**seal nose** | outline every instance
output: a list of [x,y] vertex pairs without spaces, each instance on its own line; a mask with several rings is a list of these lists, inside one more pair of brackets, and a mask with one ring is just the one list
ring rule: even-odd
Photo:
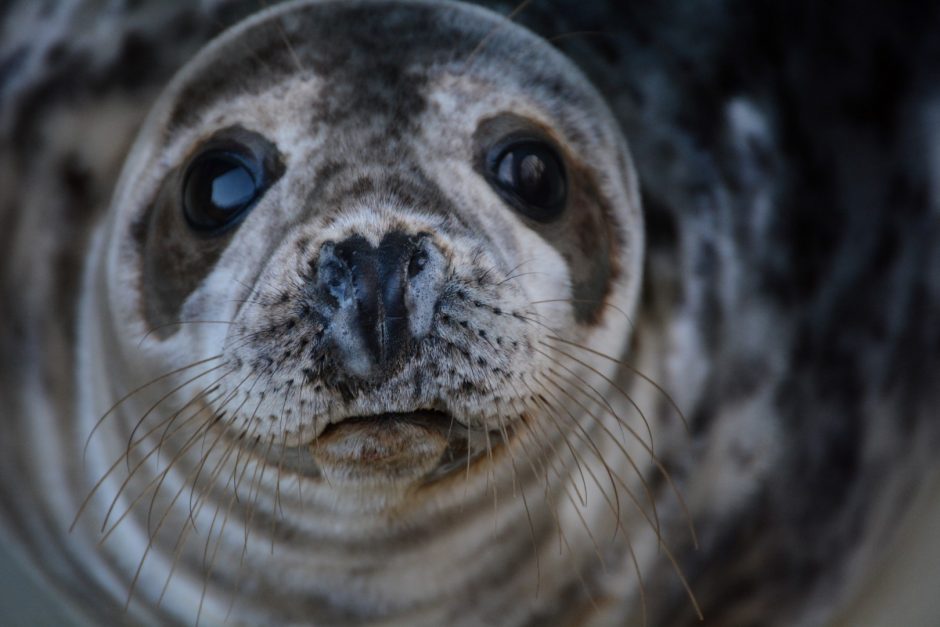
[[439,252],[427,235],[410,235],[397,230],[385,235],[376,248],[360,235],[354,235],[338,243],[326,243],[321,250],[318,275],[320,287],[335,301],[336,309],[331,325],[337,349],[351,373],[361,377],[370,374],[374,366],[383,367],[399,360],[414,343],[427,335],[437,299],[443,261]]

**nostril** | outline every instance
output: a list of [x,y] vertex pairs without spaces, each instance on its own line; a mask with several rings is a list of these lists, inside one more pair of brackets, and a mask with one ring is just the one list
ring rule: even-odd
[[330,253],[321,255],[317,269],[316,282],[338,305],[351,297],[350,293],[352,281],[350,268],[341,260]]
[[408,266],[408,277],[413,278],[419,274],[424,269],[428,262],[428,256],[427,252],[423,250],[418,250],[412,257]]

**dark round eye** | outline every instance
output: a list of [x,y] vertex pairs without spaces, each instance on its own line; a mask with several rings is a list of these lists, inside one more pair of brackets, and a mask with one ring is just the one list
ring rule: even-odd
[[263,168],[254,157],[231,150],[216,150],[203,152],[191,162],[185,174],[182,192],[182,203],[186,219],[193,229],[211,234],[216,234],[235,224],[244,217],[264,191]]
[[548,222],[559,216],[565,207],[567,189],[565,173],[561,159],[555,150],[545,142],[527,139],[511,143],[494,152],[488,168],[491,182],[505,199],[524,215],[537,221]]

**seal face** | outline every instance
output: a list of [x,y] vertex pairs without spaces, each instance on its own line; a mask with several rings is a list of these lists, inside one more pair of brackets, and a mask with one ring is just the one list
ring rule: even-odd
[[[181,571],[161,572],[148,555],[195,554],[201,539],[207,557],[191,576],[203,579],[198,616],[243,577],[250,586],[277,590],[252,602],[259,615],[287,621],[314,589],[329,597],[318,610],[329,620],[353,608],[436,606],[427,621],[439,622],[451,588],[468,584],[466,573],[429,573],[407,586],[391,577],[397,561],[421,558],[402,536],[406,529],[439,528],[432,551],[461,552],[480,549],[479,518],[492,519],[489,496],[517,485],[534,499],[495,513],[507,547],[525,551],[568,506],[543,497],[545,470],[565,477],[570,433],[623,429],[621,414],[597,391],[614,377],[618,364],[562,360],[564,342],[621,355],[640,283],[643,236],[637,189],[625,142],[604,102],[571,63],[537,37],[485,11],[461,5],[372,1],[299,3],[261,13],[215,41],[182,70],[153,110],[121,175],[107,224],[91,254],[83,323],[88,354],[110,353],[121,368],[89,369],[81,386],[91,438],[88,455],[105,462],[90,502],[111,544],[140,547],[133,520],[145,521],[149,539],[131,579],[142,596],[150,568],[172,588]],[[613,508],[593,505],[557,527],[576,554],[590,539],[589,518],[617,527]],[[273,559],[248,542],[260,519],[287,554]],[[569,586],[565,568],[541,581],[529,564],[518,586]],[[358,599],[339,583],[363,568],[378,569]],[[135,388],[133,381],[152,381],[110,410],[100,389]],[[491,577],[503,560],[491,555],[471,579]],[[465,524],[443,523],[459,511],[469,511],[464,538],[447,538]],[[344,545],[341,562],[321,550],[323,540]],[[639,441],[617,445],[628,457],[648,444]],[[307,578],[284,583],[281,573],[300,568]],[[225,523],[244,529],[230,546]],[[592,462],[606,464],[596,444]]]
[[[551,364],[544,345],[553,333],[581,343],[608,333],[624,342],[623,318],[607,326],[606,302],[630,308],[637,291],[642,229],[624,145],[605,106],[570,64],[537,39],[477,11],[412,4],[327,4],[282,9],[237,29],[191,63],[162,101],[122,178],[114,205],[117,224],[104,246],[124,262],[109,267],[106,285],[133,285],[135,316],[121,316],[116,341],[153,330],[140,349],[173,353],[165,370],[219,353],[218,381],[199,398],[229,435],[275,449],[310,448],[328,428],[329,453],[321,456],[313,445],[310,472],[367,458],[358,472],[391,479],[408,475],[385,466],[413,457],[416,479],[444,454],[437,431],[483,430],[498,440],[529,412]],[[219,78],[240,67],[239,94]],[[482,42],[495,27],[504,30],[497,42]],[[185,323],[202,320],[229,321],[217,326]],[[538,308],[538,301],[553,301],[560,306]],[[409,37],[417,28],[428,37]]]

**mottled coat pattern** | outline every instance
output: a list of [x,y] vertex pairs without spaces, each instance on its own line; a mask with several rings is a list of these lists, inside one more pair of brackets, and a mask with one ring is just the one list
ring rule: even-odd
[[[893,517],[930,464],[939,438],[935,410],[940,382],[940,111],[937,10],[802,3],[757,8],[748,2],[707,2],[677,6],[535,0],[513,17],[572,59],[605,98],[630,146],[642,194],[646,247],[639,306],[632,318],[630,362],[665,391],[687,416],[687,431],[667,398],[630,371],[617,378],[656,425],[656,448],[693,517],[698,547],[663,473],[646,472],[669,545],[709,625],[820,624],[845,603],[891,534]],[[87,434],[72,428],[77,305],[91,231],[107,209],[132,140],[167,80],[210,38],[260,8],[249,2],[217,2],[198,9],[131,3],[100,7],[28,2],[0,9],[0,249],[7,251],[0,267],[0,421],[0,504],[4,537],[38,564],[80,611],[102,622],[125,620],[121,605],[128,583],[113,575],[90,580],[73,536],[62,533],[76,512],[55,506],[56,495],[25,488],[46,464],[63,464],[69,477],[86,473],[80,450]],[[573,622],[594,614],[639,621],[634,572],[629,566],[607,573],[588,559],[577,576],[516,623]],[[655,626],[696,624],[698,618],[671,563],[660,554],[643,571],[648,623]],[[244,90],[236,62],[177,98],[167,128],[184,129],[215,100],[232,99]],[[319,112],[329,127],[359,131],[354,111],[390,109],[380,93],[357,92],[353,75],[347,105]],[[149,295],[147,314],[153,327],[172,322],[200,276]],[[338,615],[339,600],[310,594],[309,603],[284,619],[379,620],[383,608],[364,608],[359,616]],[[581,324],[600,314],[588,305],[603,298],[603,289],[584,279],[597,271],[584,245],[567,254],[586,267],[574,308]],[[186,268],[186,245],[139,225],[139,247],[181,247],[143,272],[163,272],[168,263]],[[510,615],[481,588],[453,601],[455,616],[480,609],[495,623]],[[318,195],[349,198],[340,163],[325,162],[311,182]],[[35,412],[57,418],[64,443],[33,451]],[[241,63],[293,72],[289,48],[277,45],[269,58],[248,55]],[[400,193],[441,200],[430,181],[417,176],[393,183]],[[378,166],[411,159],[392,136],[373,156]],[[134,618],[151,623],[180,619],[172,609],[131,607]],[[603,615],[596,605],[617,607],[620,590],[633,590],[626,606]],[[535,524],[533,544],[552,534]],[[341,60],[317,59],[324,74]],[[416,134],[406,116],[393,127]],[[563,248],[568,233],[546,234]],[[532,561],[528,546],[511,560]],[[623,538],[607,549],[626,554]],[[492,2],[504,16],[516,7]]]

